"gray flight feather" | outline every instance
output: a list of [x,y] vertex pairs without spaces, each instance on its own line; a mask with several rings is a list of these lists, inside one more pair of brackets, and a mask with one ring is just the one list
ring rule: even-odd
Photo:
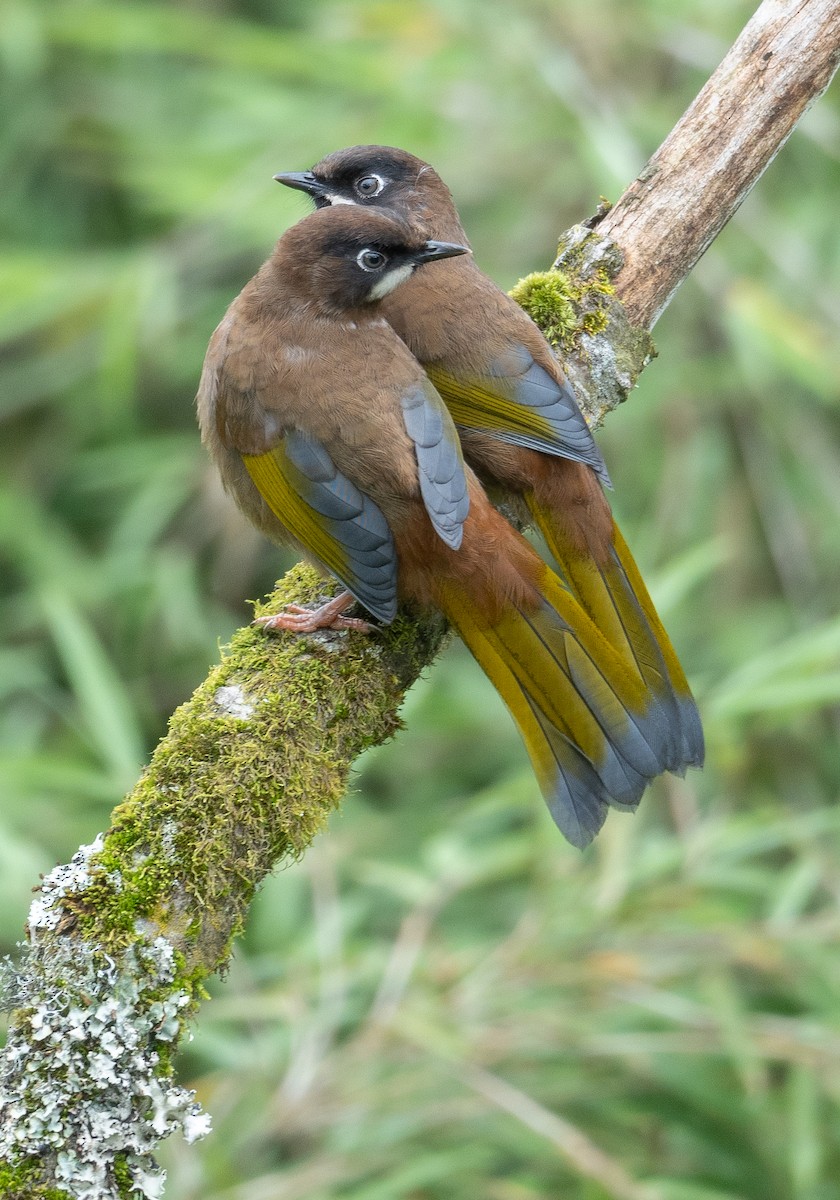
[[419,484],[424,504],[436,532],[447,545],[456,550],[461,546],[464,525],[469,509],[469,499],[463,459],[458,435],[440,397],[430,382],[426,380],[412,386],[401,397],[405,428],[415,447]]
[[315,439],[296,430],[290,430],[283,440],[282,447],[287,462],[286,476],[303,501],[322,518],[319,523],[341,548],[348,566],[339,579],[365,608],[385,624],[393,621],[397,606],[397,560],[392,534],[385,518],[378,506],[337,469],[324,447]]
[[524,409],[532,411],[552,426],[553,436],[546,438],[528,427],[527,415],[523,415],[522,430],[493,430],[493,435],[506,442],[552,455],[582,462],[592,467],[606,486],[611,486],[607,468],[569,385],[560,383],[536,361],[525,346],[513,345],[487,365],[487,377],[493,391],[501,390]]

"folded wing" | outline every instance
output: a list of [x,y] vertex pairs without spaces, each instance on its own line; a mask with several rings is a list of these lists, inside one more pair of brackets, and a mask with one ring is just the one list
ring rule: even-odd
[[555,456],[582,462],[592,467],[606,486],[610,482],[605,463],[568,384],[560,382],[538,362],[524,345],[514,343],[502,354],[489,361],[483,373],[461,376],[438,364],[426,364],[427,374],[443,398],[456,424],[490,433],[506,442]]
[[329,569],[369,612],[386,624],[394,619],[397,605],[397,561],[392,533],[383,514],[376,504],[339,471],[322,445],[312,436],[290,429],[274,448],[260,455],[243,455],[243,461],[253,482],[275,516],[300,544]]

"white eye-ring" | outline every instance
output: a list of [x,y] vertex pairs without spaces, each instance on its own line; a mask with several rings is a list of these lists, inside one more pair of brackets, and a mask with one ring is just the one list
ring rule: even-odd
[[363,198],[372,198],[378,196],[382,191],[384,187],[384,180],[378,175],[370,174],[357,179],[354,185],[356,192]]
[[356,260],[358,265],[365,271],[372,272],[380,270],[386,262],[386,256],[382,253],[376,250],[370,249],[363,249],[357,256]]

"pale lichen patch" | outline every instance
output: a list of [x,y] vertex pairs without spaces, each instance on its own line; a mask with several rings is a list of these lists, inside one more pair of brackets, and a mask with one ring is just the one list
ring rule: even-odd
[[213,700],[218,710],[224,714],[238,719],[245,720],[249,719],[254,713],[254,705],[248,700],[242,687],[238,684],[217,687]]
[[179,1130],[190,1142],[209,1130],[209,1117],[202,1112],[192,1093],[172,1083],[170,1059],[193,999],[179,979],[177,955],[168,941],[161,936],[111,955],[72,936],[66,938],[55,932],[66,913],[60,901],[72,891],[82,891],[89,882],[88,861],[102,847],[99,839],[76,854],[72,862],[47,874],[30,914],[30,942],[19,972],[6,960],[3,971],[7,1006],[16,1008],[0,1074],[0,1159],[12,1170],[37,1171],[74,1200],[121,1200],[129,1191],[153,1200],[162,1193],[163,1179],[153,1155],[160,1140]]
[[103,845],[103,835],[99,833],[93,843],[81,846],[71,859],[70,863],[58,866],[46,876],[30,908],[28,923],[30,937],[34,941],[38,934],[56,929],[63,916],[63,910],[58,902],[63,896],[77,894],[85,888],[90,881],[88,865],[90,858],[101,850]]

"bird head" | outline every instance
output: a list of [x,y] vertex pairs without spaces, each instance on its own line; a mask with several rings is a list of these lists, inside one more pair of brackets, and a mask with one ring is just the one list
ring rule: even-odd
[[323,311],[341,313],[379,302],[426,263],[467,253],[469,248],[460,244],[427,239],[417,227],[389,213],[350,206],[330,207],[303,219],[285,233],[278,243],[271,261],[274,271],[282,276],[283,286],[293,290],[296,298]]
[[364,145],[340,150],[326,156],[309,171],[276,174],[273,178],[284,185],[307,193],[318,208],[346,205],[386,209],[405,219],[410,219],[424,226],[431,235],[465,242],[466,238],[449,190],[430,165],[402,149],[375,145]]

